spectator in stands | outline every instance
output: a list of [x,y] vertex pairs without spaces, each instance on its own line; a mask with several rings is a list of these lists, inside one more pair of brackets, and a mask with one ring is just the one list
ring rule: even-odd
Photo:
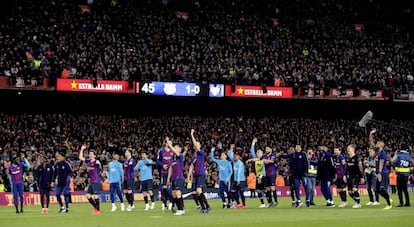
[[[358,128],[352,120],[337,119],[333,120],[302,118],[284,118],[271,116],[258,118],[254,117],[246,117],[242,120],[238,117],[206,117],[172,116],[134,117],[117,114],[104,115],[94,114],[73,114],[69,113],[57,114],[53,113],[45,114],[0,113],[0,127],[7,130],[0,130],[0,138],[10,143],[0,144],[3,154],[11,155],[21,150],[26,153],[31,166],[37,167],[39,160],[33,157],[47,156],[51,163],[57,163],[54,154],[62,148],[66,148],[66,138],[70,138],[71,149],[64,152],[69,152],[72,157],[76,157],[82,144],[80,141],[91,140],[91,148],[97,148],[99,160],[103,162],[107,159],[103,152],[122,152],[123,148],[130,146],[136,148],[141,147],[149,152],[149,156],[154,160],[162,142],[159,136],[159,132],[171,133],[169,129],[188,124],[190,121],[200,133],[199,137],[201,142],[207,148],[212,146],[210,129],[217,128],[225,128],[220,139],[223,147],[229,147],[234,138],[238,137],[241,145],[254,136],[253,134],[262,135],[263,142],[274,148],[275,152],[287,151],[292,144],[298,142],[307,147],[313,147],[317,156],[317,145],[335,141],[337,145],[343,148],[350,140],[354,141],[361,150],[357,150],[358,155],[363,156],[368,147],[363,135],[367,133],[365,128]],[[396,150],[402,138],[407,139],[409,144],[414,144],[409,140],[411,132],[403,130],[396,130],[392,126],[384,125],[380,137],[393,138],[388,145],[390,150]],[[73,180],[75,190],[84,190],[87,183],[86,166],[80,166],[79,160],[69,159],[75,176]],[[190,139],[187,132],[180,130],[175,130],[174,135],[177,139],[177,143],[185,144]],[[210,163],[207,169],[212,185],[216,184],[217,169]],[[286,176],[285,168],[287,164],[284,159],[278,159],[277,164],[279,172]],[[185,163],[185,174],[187,175],[192,151],[190,150],[186,156]],[[159,184],[159,170],[154,168],[154,181],[155,189]],[[392,121],[394,125],[411,125],[412,121]],[[7,190],[8,179],[3,176],[3,180]],[[3,165],[5,169],[10,163],[7,158]],[[240,126],[245,129],[243,133],[238,133]],[[56,130],[56,124],[60,124],[60,129]],[[107,135],[104,139],[98,135]],[[277,136],[277,141],[271,140]],[[124,124],[126,129],[121,129]],[[248,156],[249,152],[243,154]],[[35,149],[31,149],[32,145]]]
[[[396,94],[402,94],[412,87],[412,32],[406,2],[385,3],[368,1],[324,2],[300,0],[295,3],[266,0],[258,3],[239,2],[235,5],[217,0],[193,3],[183,8],[178,4],[162,4],[158,1],[139,1],[127,0],[113,8],[110,0],[96,1],[85,7],[71,1],[15,3],[12,10],[7,10],[0,37],[0,74],[10,77],[12,83],[30,84],[33,76],[40,81],[45,76],[53,81],[58,77],[106,80],[134,80],[176,81],[226,83],[300,87],[329,88],[335,87],[376,89],[394,86]],[[297,12],[301,12],[306,17],[297,17]],[[367,22],[357,25],[358,20]],[[391,85],[389,80],[390,76],[394,79]],[[189,13],[181,14],[176,11]],[[275,7],[279,13],[275,14]]]

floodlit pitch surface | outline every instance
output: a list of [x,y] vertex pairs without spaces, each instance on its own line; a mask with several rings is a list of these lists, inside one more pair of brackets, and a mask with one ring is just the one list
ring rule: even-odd
[[[151,226],[163,227],[178,226],[302,226],[373,226],[377,227],[382,226],[393,227],[414,225],[414,207],[394,207],[390,210],[382,210],[386,202],[380,197],[381,206],[364,206],[369,197],[362,195],[362,209],[355,209],[351,207],[353,203],[352,199],[348,198],[348,208],[329,208],[324,206],[326,202],[320,197],[316,197],[317,206],[308,207],[303,206],[299,208],[292,207],[290,198],[279,198],[279,205],[274,208],[265,208],[259,209],[259,200],[255,198],[246,200],[247,204],[247,209],[222,209],[221,200],[208,200],[213,208],[209,214],[201,214],[195,208],[194,200],[185,200],[186,213],[182,216],[174,216],[171,211],[163,213],[160,207],[160,202],[156,201],[156,209],[144,212],[144,202],[135,202],[136,210],[129,212],[120,212],[119,203],[117,212],[111,212],[111,203],[101,203],[102,215],[92,215],[92,208],[90,204],[71,204],[69,213],[60,214],[56,205],[50,206],[48,214],[41,214],[41,206],[24,206],[24,214],[16,214],[14,207],[0,207],[0,222],[3,227],[17,226],[44,227],[63,226],[80,227],[95,227],[100,226],[121,227],[138,226],[142,227]],[[391,195],[395,205],[398,203],[397,195]],[[339,197],[335,197],[335,203],[339,205]],[[414,198],[414,193],[410,193],[411,198]]]

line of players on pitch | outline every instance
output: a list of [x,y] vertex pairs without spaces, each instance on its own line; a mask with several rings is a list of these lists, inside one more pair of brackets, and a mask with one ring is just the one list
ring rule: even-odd
[[[341,148],[335,147],[332,155],[326,146],[321,146],[319,156],[310,148],[305,152],[299,144],[292,148],[285,154],[276,155],[270,147],[264,145],[264,150],[256,148],[257,138],[253,139],[250,149],[251,158],[247,160],[242,160],[242,152],[232,144],[228,152],[223,149],[220,142],[210,150],[210,160],[217,164],[219,175],[219,194],[223,203],[223,208],[246,208],[244,193],[246,186],[245,164],[253,166],[257,177],[256,190],[260,203],[259,208],[274,207],[278,205],[275,181],[277,173],[276,161],[278,157],[286,159],[289,167],[290,176],[293,180],[291,191],[293,206],[299,207],[303,205],[300,195],[300,186],[304,187],[306,196],[305,203],[307,207],[314,205],[313,198],[317,178],[320,182],[321,191],[327,202],[326,206],[335,207],[330,187],[331,183],[336,183],[341,200],[339,207],[347,207],[347,190],[349,195],[355,202],[353,208],[361,208],[358,186],[364,183],[364,175],[367,180],[367,187],[370,200],[366,205],[379,205],[379,195],[385,199],[386,203],[385,209],[392,209],[392,202],[388,193],[388,171],[386,167],[387,158],[384,141],[373,142],[373,136],[377,130],[370,131],[370,141],[369,158],[363,162],[355,152],[356,146],[352,144],[347,146],[347,156],[342,155]],[[150,159],[146,151],[141,151],[141,159],[137,163],[132,156],[130,148],[126,150],[123,162],[119,161],[119,154],[113,154],[113,159],[108,165],[108,180],[110,184],[110,197],[112,204],[112,211],[116,211],[115,199],[117,195],[121,204],[121,211],[131,211],[135,209],[133,191],[135,172],[139,171],[141,175],[141,182],[145,205],[145,210],[155,209],[153,189],[153,181],[152,166],[156,164],[160,167],[160,174],[162,210],[172,210],[176,207],[175,215],[183,215],[185,212],[182,194],[186,182],[192,185],[193,197],[195,202],[201,213],[209,213],[211,208],[203,192],[206,185],[206,173],[205,169],[206,153],[201,147],[200,143],[196,139],[192,128],[191,137],[194,149],[188,176],[184,179],[184,165],[185,155],[189,148],[176,145],[167,137],[164,146],[159,152],[156,163]],[[60,153],[54,167],[44,161],[38,168],[39,183],[41,197],[42,213],[47,213],[49,202],[50,182],[56,182],[56,193],[61,208],[59,212],[69,212],[69,180],[72,175],[70,165]],[[88,187],[86,196],[94,209],[93,214],[100,214],[99,196],[101,163],[96,159],[95,151],[91,149],[86,159],[83,155],[88,146],[82,145],[78,158],[86,164],[90,183]],[[407,188],[407,181],[410,174],[410,167],[411,158],[406,145],[394,157],[392,161],[398,174],[399,182],[405,182],[405,186],[400,184],[399,191],[399,206],[410,206]],[[14,188],[13,192],[16,209],[18,204],[19,190]],[[63,193],[65,197],[65,206],[59,196]],[[48,185],[49,192],[44,190],[42,185]],[[403,204],[402,191],[407,199]],[[125,209],[124,195],[128,205]],[[218,159],[214,158],[216,153],[220,154]],[[50,169],[54,170],[53,174],[47,173]],[[44,178],[49,175],[54,176],[49,179]],[[267,205],[263,202],[266,197]]]
[[[358,189],[359,185],[366,183],[370,201],[365,205],[380,205],[379,196],[383,197],[386,202],[385,210],[392,208],[392,201],[388,193],[389,183],[385,145],[383,141],[374,142],[373,136],[376,132],[375,128],[370,132],[369,141],[370,139],[369,157],[363,161],[356,153],[356,147],[353,143],[346,147],[347,155],[343,155],[340,147],[335,147],[332,154],[325,145],[320,147],[321,151],[318,156],[310,147],[304,152],[299,144],[291,148],[287,154],[280,154],[276,155],[270,147],[265,146],[264,150],[256,148],[257,138],[253,139],[250,149],[252,159],[242,161],[242,152],[236,151],[233,143],[227,153],[220,144],[210,150],[210,160],[217,164],[219,175],[219,194],[223,203],[223,208],[246,208],[244,193],[246,186],[245,164],[254,166],[254,170],[257,177],[256,190],[260,203],[259,208],[274,207],[278,205],[275,181],[277,173],[276,159],[279,157],[287,160],[293,183],[291,188],[292,206],[299,207],[303,205],[300,194],[300,186],[305,189],[305,203],[307,207],[315,205],[313,199],[317,179],[319,179],[322,193],[326,200],[326,207],[335,207],[330,187],[331,183],[336,184],[341,201],[338,207],[347,207],[347,193],[355,202],[352,208],[362,208]],[[162,210],[172,210],[174,205],[178,206],[175,215],[181,215],[185,213],[182,192],[185,182],[192,182],[193,196],[197,206],[201,208],[201,213],[208,213],[211,209],[202,191],[205,186],[205,172],[204,165],[206,154],[194,136],[194,129],[191,134],[195,151],[193,155],[189,173],[193,173],[185,181],[183,174],[184,157],[189,147],[184,147],[183,154],[179,145],[173,146],[171,141],[167,137],[165,148],[160,151],[158,157],[158,165],[162,166],[161,173],[161,184]],[[410,168],[411,157],[406,145],[402,144],[401,149],[391,161],[398,175],[400,186],[399,198],[400,202],[397,206],[410,206],[407,184]],[[145,210],[154,208],[153,196],[151,197],[152,205],[148,205],[145,188],[149,188],[144,179],[143,184],[144,199],[146,204]],[[220,154],[218,159],[214,158],[216,153]],[[406,200],[403,204],[402,191]],[[267,205],[263,200],[267,199]],[[171,202],[167,205],[168,199]]]

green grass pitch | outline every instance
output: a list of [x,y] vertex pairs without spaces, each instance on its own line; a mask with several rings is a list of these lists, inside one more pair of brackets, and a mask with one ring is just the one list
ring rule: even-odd
[[[380,198],[381,206],[364,206],[368,199],[367,196],[362,196],[362,209],[351,209],[353,201],[348,197],[348,208],[328,208],[324,206],[325,202],[322,197],[316,197],[317,206],[296,208],[291,206],[290,198],[279,198],[279,207],[258,209],[259,202],[257,198],[246,199],[247,209],[221,209],[221,200],[209,200],[212,210],[209,214],[202,214],[197,211],[193,200],[185,200],[186,213],[182,216],[175,216],[170,212],[163,213],[160,208],[160,202],[156,201],[156,210],[144,211],[144,202],[135,202],[136,209],[131,212],[120,212],[119,203],[117,212],[110,212],[111,203],[101,203],[102,215],[92,215],[92,207],[88,204],[70,204],[70,213],[58,214],[58,205],[52,205],[49,209],[49,214],[41,214],[40,206],[24,206],[24,214],[16,214],[14,207],[0,207],[0,223],[2,227],[20,226],[43,227],[65,226],[78,227],[98,227],[108,226],[112,227],[135,226],[155,226],[159,227],[184,226],[299,226],[303,227],[314,226],[385,226],[390,227],[413,226],[414,207],[406,207],[400,208],[394,207],[390,210],[382,210],[386,201]],[[398,200],[396,195],[390,195],[396,205]],[[333,198],[338,206],[339,197]],[[414,198],[414,193],[410,193],[410,198]]]

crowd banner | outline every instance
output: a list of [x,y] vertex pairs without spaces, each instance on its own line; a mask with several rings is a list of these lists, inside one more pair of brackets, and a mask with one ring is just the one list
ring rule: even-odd
[[379,90],[371,91],[367,89],[359,89],[357,93],[355,89],[347,89],[343,90],[336,88],[332,88],[326,91],[324,89],[309,88],[305,89],[301,89],[301,91],[298,95],[297,98],[320,99],[346,99],[369,100],[385,100],[389,99],[385,95],[383,90]]
[[[41,203],[41,198],[39,192],[24,192],[24,204],[27,205],[40,205]],[[88,199],[86,197],[86,192],[84,191],[76,191],[71,193],[72,204],[73,203],[88,203]],[[0,194],[0,206],[14,206],[13,201],[13,194],[9,192],[3,192],[1,193]],[[110,195],[109,191],[101,191],[99,194],[101,203],[102,202],[110,202]],[[50,204],[58,204],[57,199],[57,198],[54,192],[51,192],[50,199]],[[142,193],[134,193],[134,197],[135,201],[144,201]],[[64,200],[63,194],[61,197],[63,202]]]
[[12,78],[8,76],[1,76],[0,74],[0,89],[21,90],[40,90],[38,91],[44,90],[53,91],[54,87],[50,86],[50,79],[45,77],[40,79],[35,77],[32,77],[29,79],[22,77],[16,77],[14,82],[12,82]]
[[408,91],[409,92],[403,94],[399,94],[399,95],[395,97],[394,101],[399,102],[414,102],[414,90],[412,90]]
[[97,81],[86,79],[68,79],[58,78],[56,84],[56,90],[59,91],[83,92],[89,92],[94,93],[92,92],[115,93],[135,93],[134,83],[131,83],[131,87],[129,81],[107,80],[95,80]]
[[259,98],[269,98],[273,99],[278,98],[284,98],[289,99],[293,97],[293,92],[292,87],[283,87],[261,86],[257,86],[237,85],[226,85],[225,88],[225,97],[236,97]]

